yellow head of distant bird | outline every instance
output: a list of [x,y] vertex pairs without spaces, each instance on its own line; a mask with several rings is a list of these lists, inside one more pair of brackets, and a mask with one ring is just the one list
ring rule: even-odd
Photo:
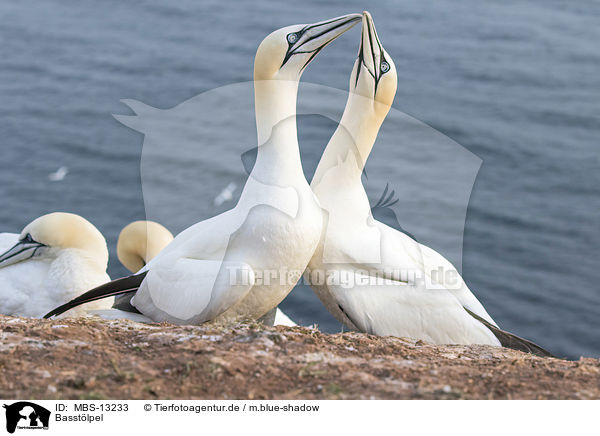
[[117,245],[117,254],[120,261],[126,268],[132,272],[137,272],[142,268],[164,248],[173,240],[173,235],[164,227],[156,222],[148,221],[137,221],[129,224],[120,233]]
[[361,14],[351,14],[308,25],[294,25],[277,30],[266,37],[259,46],[255,59],[254,80],[269,80],[276,79],[297,81],[306,67],[315,56],[328,44],[356,24],[361,18]]
[[69,213],[56,212],[39,217],[26,226],[21,233],[17,244],[0,256],[0,268],[31,259],[41,260],[46,259],[51,260],[57,257],[60,252],[68,249],[77,250],[96,262],[98,266],[105,269],[108,262],[108,252],[105,239],[95,226],[80,216]]

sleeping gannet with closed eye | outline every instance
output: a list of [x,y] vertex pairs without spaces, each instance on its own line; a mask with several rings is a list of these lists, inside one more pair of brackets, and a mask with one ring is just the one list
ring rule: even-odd
[[[57,305],[67,302],[85,290],[103,283],[110,279],[106,272],[108,260],[108,251],[104,237],[90,222],[77,215],[66,213],[52,213],[38,218],[26,226],[20,234],[0,234],[0,283],[0,313],[13,316],[41,317],[49,310]],[[82,315],[90,309],[110,308],[112,301],[108,300],[90,304],[82,307],[69,315]]]
[[[321,241],[308,267],[306,275],[314,291],[330,312],[348,328],[378,335],[389,335],[419,339],[438,344],[478,344],[501,345],[543,355],[550,355],[537,345],[500,330],[481,304],[471,292],[451,263],[434,250],[419,243],[406,234],[373,219],[368,199],[361,180],[362,172],[381,125],[389,110],[396,92],[397,78],[394,63],[379,41],[371,16],[365,11],[362,23],[362,38],[358,57],[350,79],[350,93],[340,124],[327,146],[316,171],[311,185],[327,217]],[[437,277],[449,277],[449,272],[457,282],[452,287],[434,277],[437,271],[444,271]]]
[[256,163],[244,187],[237,205],[229,211],[194,225],[181,233],[137,274],[101,286],[48,313],[47,317],[59,314],[83,303],[114,295],[135,291],[130,303],[142,314],[155,321],[167,321],[179,324],[197,324],[212,320],[224,320],[242,317],[258,319],[277,306],[289,293],[306,267],[320,238],[322,221],[321,210],[305,178],[300,160],[296,127],[296,104],[299,79],[306,66],[326,45],[357,23],[362,16],[353,14],[310,25],[295,25],[275,31],[263,40],[256,54],[254,72],[256,122],[259,148]]

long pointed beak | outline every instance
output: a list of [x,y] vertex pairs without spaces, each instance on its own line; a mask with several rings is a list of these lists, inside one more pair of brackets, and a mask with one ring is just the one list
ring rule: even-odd
[[4,253],[0,255],[0,268],[15,264],[22,261],[27,260],[35,256],[40,248],[45,245],[35,242],[22,242],[20,241],[11,248]]
[[323,47],[354,26],[362,18],[361,14],[350,14],[342,16],[336,18],[309,25],[303,37],[305,36],[310,40],[312,39],[315,43],[319,44],[319,47]]
[[365,67],[377,82],[381,76],[381,57],[383,50],[374,25],[373,19],[368,11],[364,11],[362,17],[362,37],[359,55]]
[[288,53],[288,57],[294,54],[301,53],[313,53],[304,66],[308,64],[320,50],[342,34],[354,26],[362,18],[362,14],[349,14],[343,16],[305,26],[297,35],[297,39],[293,44],[292,48]]

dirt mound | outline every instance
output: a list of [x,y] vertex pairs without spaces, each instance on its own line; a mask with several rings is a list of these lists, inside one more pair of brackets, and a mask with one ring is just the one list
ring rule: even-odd
[[309,327],[267,327],[253,323],[224,326],[207,325],[182,327],[166,324],[140,324],[129,321],[106,321],[95,317],[50,321],[0,316],[0,396],[4,398],[52,399],[413,399],[600,399],[600,360],[588,358],[572,361],[537,357],[506,349],[486,346],[438,346],[400,338],[378,337],[355,333],[326,334]]

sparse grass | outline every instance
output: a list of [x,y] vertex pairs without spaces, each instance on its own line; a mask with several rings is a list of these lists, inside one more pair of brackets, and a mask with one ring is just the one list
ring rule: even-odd
[[94,391],[90,391],[90,392],[80,395],[77,399],[82,400],[106,400],[107,398],[102,394]]
[[[0,396],[43,399],[156,399],[178,398],[183,399],[332,399],[386,399],[462,399],[535,399],[600,399],[600,360],[584,359],[577,362],[537,357],[502,348],[481,346],[437,346],[401,338],[379,337],[357,333],[327,334],[305,327],[268,327],[247,320],[198,326],[178,326],[167,324],[138,325],[129,321],[109,322],[96,318],[62,319],[58,322],[68,328],[52,329],[56,321],[26,320],[11,323],[12,318],[0,316],[0,331],[10,331],[1,344],[11,349],[11,353],[0,353]],[[75,340],[86,345],[72,345]],[[41,372],[50,374],[38,378]]]

